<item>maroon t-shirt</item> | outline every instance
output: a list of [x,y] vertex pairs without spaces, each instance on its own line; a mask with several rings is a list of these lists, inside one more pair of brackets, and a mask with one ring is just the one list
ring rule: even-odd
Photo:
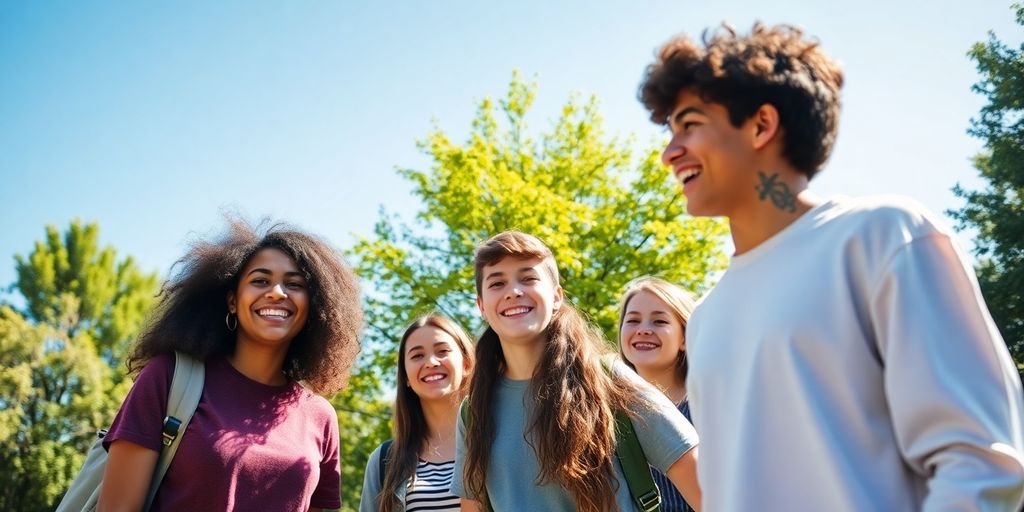
[[[208,510],[257,510],[304,511],[311,507],[340,508],[340,468],[337,415],[327,400],[292,382],[282,386],[268,386],[249,379],[234,369],[225,358],[214,358],[206,362],[205,384],[201,399],[153,503],[153,510],[186,510],[193,512]],[[172,355],[154,358],[141,371],[103,442],[106,449],[114,441],[125,440],[156,451],[161,449],[161,431],[175,361]]]

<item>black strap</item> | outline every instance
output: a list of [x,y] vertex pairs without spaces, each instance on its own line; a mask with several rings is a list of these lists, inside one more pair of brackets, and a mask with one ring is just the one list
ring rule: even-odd
[[378,470],[379,480],[382,486],[385,478],[387,465],[390,463],[389,453],[393,440],[394,439],[388,439],[382,443],[380,448]]

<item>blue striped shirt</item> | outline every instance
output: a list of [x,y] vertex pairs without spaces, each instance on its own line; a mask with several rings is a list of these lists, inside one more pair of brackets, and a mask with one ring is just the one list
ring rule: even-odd
[[[660,491],[662,501],[661,510],[664,512],[691,512],[692,510],[675,487],[668,477],[656,469],[652,467],[651,471],[655,482]],[[678,407],[685,417],[692,422],[688,401],[684,400]]]

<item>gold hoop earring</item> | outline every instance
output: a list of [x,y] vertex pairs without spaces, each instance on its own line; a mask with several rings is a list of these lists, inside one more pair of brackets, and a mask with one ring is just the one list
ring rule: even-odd
[[238,320],[237,315],[233,316],[235,321],[233,325],[230,321],[232,317],[232,313],[229,311],[225,317],[225,323],[229,331],[235,331],[238,326]]

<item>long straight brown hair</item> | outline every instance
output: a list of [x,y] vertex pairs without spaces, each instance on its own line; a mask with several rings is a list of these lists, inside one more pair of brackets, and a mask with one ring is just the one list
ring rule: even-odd
[[[524,436],[536,455],[540,469],[536,479],[537,484],[556,483],[574,497],[578,511],[593,512],[618,510],[614,494],[620,483],[615,476],[612,462],[615,446],[614,411],[635,411],[638,406],[649,407],[635,384],[603,369],[601,357],[612,352],[600,331],[586,321],[574,307],[564,301],[546,328],[543,355],[531,378],[529,396],[533,410]],[[471,380],[464,483],[471,496],[482,500],[486,495],[486,482],[496,428],[491,411],[495,385],[507,369],[498,334],[488,327],[476,344],[477,368]],[[508,231],[497,235],[477,247],[475,258],[476,288],[480,296],[483,268],[506,258],[539,258],[556,286],[560,282],[552,251],[536,237],[516,231]]]
[[[419,397],[409,385],[409,378],[404,365],[404,359],[407,340],[417,330],[424,327],[434,327],[446,333],[453,338],[471,372],[474,365],[474,357],[469,337],[461,327],[446,317],[435,314],[429,314],[418,318],[411,323],[402,336],[397,355],[397,387],[393,420],[393,442],[388,454],[389,460],[378,499],[380,512],[392,512],[404,510],[404,504],[399,501],[395,493],[399,486],[414,478],[419,456],[426,442],[429,433]],[[451,398],[455,404],[460,403],[465,396],[469,383],[469,375],[465,375],[457,394]]]

